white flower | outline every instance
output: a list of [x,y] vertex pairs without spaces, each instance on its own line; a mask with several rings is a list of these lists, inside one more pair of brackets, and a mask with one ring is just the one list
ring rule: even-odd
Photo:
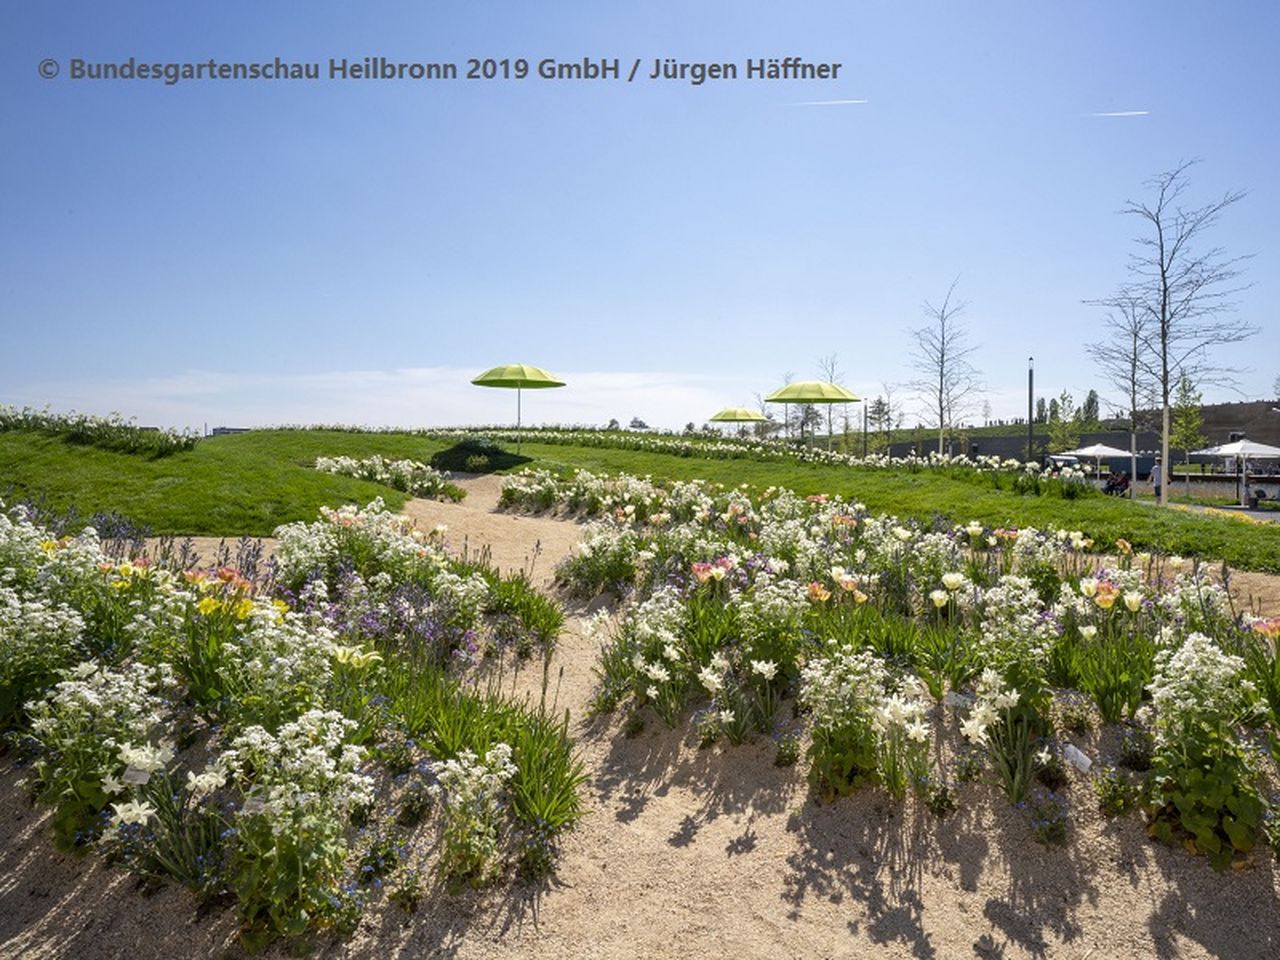
[[146,824],[156,813],[155,808],[144,802],[129,801],[118,804],[113,804],[111,808],[115,811],[117,823],[122,824]]
[[985,744],[987,740],[987,728],[980,717],[973,715],[961,722],[961,731],[965,738],[976,744]]
[[651,664],[646,664],[642,672],[651,680],[659,682],[667,682],[670,678],[670,673],[662,663],[656,661]]
[[960,588],[965,582],[965,578],[963,574],[958,572],[948,572],[942,576],[942,582],[944,587],[949,591],[954,591]]
[[718,719],[721,724],[727,726],[733,724],[735,720],[735,715],[733,711],[728,709],[718,712]]
[[950,598],[947,590],[935,589],[929,593],[929,598],[935,607],[940,609],[948,603]]
[[752,672],[762,677],[766,680],[770,680],[774,678],[778,669],[778,665],[775,661],[757,660],[752,660],[751,663]]
[[649,699],[654,700],[658,699],[659,695],[658,687],[650,685],[646,691],[646,695]]
[[698,675],[700,681],[705,688],[713,695],[717,693],[723,687],[723,682],[721,676],[710,667],[706,667],[701,670]]
[[992,705],[997,709],[1011,709],[1018,704],[1020,697],[1019,691],[1015,688],[1009,688],[1006,692],[995,695],[992,699]]
[[188,790],[192,793],[206,793],[214,791],[223,785],[226,780],[226,774],[220,767],[210,765],[205,771],[198,775],[188,770],[187,777]]
[[1092,640],[1097,633],[1097,627],[1093,625],[1084,625],[1079,628],[1080,635],[1086,640]]
[[1036,754],[1036,759],[1039,764],[1046,767],[1052,760],[1052,753],[1048,747],[1045,747]]
[[[148,774],[161,770],[176,755],[172,744],[163,744],[156,746],[145,744],[138,746],[126,743],[119,747],[120,760],[135,771]],[[144,777],[140,782],[145,783],[148,779]],[[127,770],[125,780],[130,780]]]

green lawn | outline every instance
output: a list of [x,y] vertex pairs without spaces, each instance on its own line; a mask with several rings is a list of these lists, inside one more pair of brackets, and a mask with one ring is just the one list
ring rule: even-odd
[[[308,466],[319,455],[385,456],[426,460],[446,446],[445,442],[406,434],[284,430],[254,432],[204,440],[193,450],[153,460],[106,452],[26,433],[0,434],[0,498],[43,497],[55,509],[74,505],[83,516],[98,510],[116,510],[164,534],[267,535],[280,522],[313,518],[319,506],[381,497],[397,508],[405,495],[372,483],[318,473]],[[724,483],[786,486],[802,494],[831,493],[862,500],[871,510],[929,521],[938,515],[957,521],[976,520],[998,526],[1064,527],[1083,530],[1104,546],[1123,536],[1137,547],[1224,560],[1237,567],[1280,572],[1280,525],[1258,526],[1220,517],[1200,516],[1095,495],[1069,501],[1056,496],[1026,497],[991,488],[990,479],[947,477],[931,471],[908,472],[737,460],[705,460],[644,452],[530,443],[522,449],[533,465],[556,469],[584,468],[597,472],[620,472],[684,479],[699,477]]]
[[62,440],[28,433],[0,433],[0,499],[37,498],[58,511],[74,506],[83,517],[100,510],[120,512],[158,533],[224,535],[267,535],[281,522],[314,519],[319,505],[370,500],[379,495],[392,507],[400,507],[406,495],[375,483],[320,473],[309,467],[317,454],[380,452],[402,456],[422,456],[423,441],[397,437],[368,438],[361,444],[359,435],[342,433],[265,432],[208,439],[191,450],[152,460],[70,444]]

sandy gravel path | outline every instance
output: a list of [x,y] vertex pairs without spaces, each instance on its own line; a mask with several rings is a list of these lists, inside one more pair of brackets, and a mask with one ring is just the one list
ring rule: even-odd
[[426,499],[412,499],[406,503],[403,512],[414,519],[420,529],[429,530],[441,524],[447,527],[446,542],[454,552],[469,555],[485,552],[503,573],[532,569],[534,582],[544,586],[550,583],[555,564],[569,553],[578,540],[580,525],[562,520],[497,512],[503,478],[493,475],[459,479],[459,483],[467,492],[466,498],[458,504]]

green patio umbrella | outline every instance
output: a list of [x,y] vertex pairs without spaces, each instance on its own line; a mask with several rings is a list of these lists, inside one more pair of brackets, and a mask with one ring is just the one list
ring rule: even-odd
[[[803,381],[786,385],[765,398],[766,402],[782,403],[787,404],[796,403],[826,404],[860,402],[860,398],[839,385],[823,381]],[[830,418],[829,421],[829,439],[831,434]]]
[[738,407],[730,407],[720,411],[708,419],[713,422],[760,422],[766,419],[761,413],[746,408]]
[[522,410],[521,394],[523,389],[540,389],[562,387],[566,384],[540,368],[523,364],[509,364],[492,368],[474,378],[471,383],[478,386],[517,389],[517,452],[519,451]]
[[764,416],[756,411],[741,407],[730,407],[722,410],[709,418],[711,422],[732,423],[739,423],[762,422],[766,420]]

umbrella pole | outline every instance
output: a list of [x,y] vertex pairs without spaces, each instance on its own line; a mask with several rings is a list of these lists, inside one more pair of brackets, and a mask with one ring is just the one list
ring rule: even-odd
[[517,454],[519,455],[521,451],[521,402],[522,392],[521,388],[517,385]]

